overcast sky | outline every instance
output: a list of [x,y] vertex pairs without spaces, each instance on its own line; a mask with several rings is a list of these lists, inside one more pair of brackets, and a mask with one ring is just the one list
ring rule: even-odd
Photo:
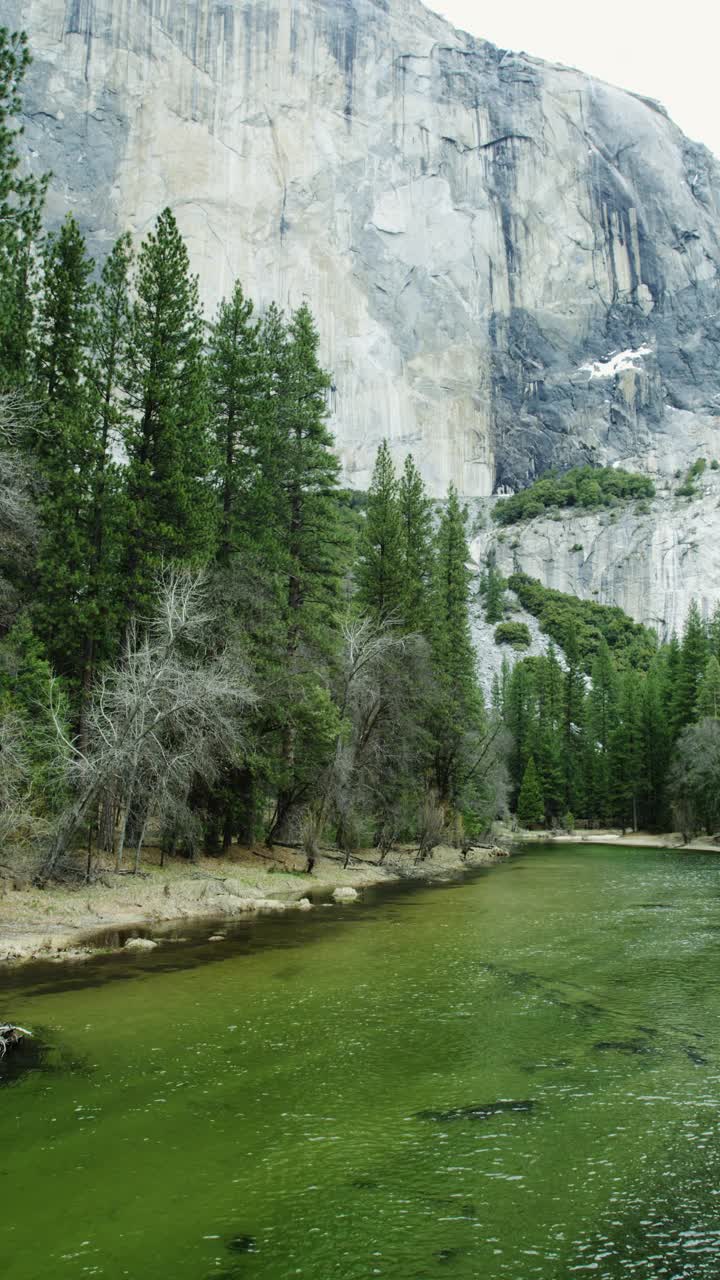
[[609,82],[661,101],[679,126],[694,140],[703,141],[720,157],[720,5],[717,0],[608,0],[586,5],[577,0],[435,0],[426,0],[427,6],[449,18],[456,25],[505,48],[519,50],[579,68]]

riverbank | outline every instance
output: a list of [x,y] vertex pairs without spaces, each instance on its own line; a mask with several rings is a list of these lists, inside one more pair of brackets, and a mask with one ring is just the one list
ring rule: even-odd
[[161,869],[157,850],[147,850],[140,875],[115,873],[110,867],[101,868],[97,883],[70,888],[66,886],[7,888],[0,898],[0,964],[15,964],[39,958],[57,961],[83,960],[100,950],[91,936],[105,930],[149,932],[155,926],[179,920],[241,918],[264,913],[314,909],[314,899],[331,901],[334,890],[352,890],[351,897],[369,887],[412,878],[442,882],[474,867],[495,862],[499,855],[490,848],[473,849],[464,860],[459,850],[440,845],[422,863],[416,863],[414,848],[393,850],[380,865],[376,849],[361,851],[345,869],[341,855],[327,853],[317,858],[311,875],[306,873],[306,855],[295,850],[276,848],[271,851],[233,847],[223,859],[204,858],[193,864],[174,861]]
[[511,839],[518,842],[539,843],[601,844],[622,847],[633,847],[652,848],[691,852],[720,852],[720,845],[707,837],[701,837],[690,842],[685,842],[681,833],[654,833],[640,832],[624,833],[618,829],[605,829],[603,830],[580,830],[569,833],[564,832],[519,830],[511,833]]

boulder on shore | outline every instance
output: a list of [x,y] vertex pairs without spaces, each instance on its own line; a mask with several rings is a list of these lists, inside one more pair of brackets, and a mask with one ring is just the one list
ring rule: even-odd
[[338,902],[345,901],[351,901],[357,899],[359,895],[356,889],[348,886],[341,886],[335,888],[332,895],[333,899]]
[[306,897],[300,898],[296,904],[297,909],[304,911],[308,911],[313,909],[313,905],[311,901]]
[[140,952],[146,952],[156,949],[158,945],[156,941],[146,938],[138,937],[128,939],[124,945],[125,950]]

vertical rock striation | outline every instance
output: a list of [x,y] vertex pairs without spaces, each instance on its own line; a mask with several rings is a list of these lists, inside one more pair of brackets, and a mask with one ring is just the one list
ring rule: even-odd
[[387,434],[398,456],[413,449],[436,493],[453,480],[467,495],[520,486],[551,463],[622,459],[654,470],[675,467],[691,448],[720,453],[719,168],[708,150],[687,140],[658,106],[569,69],[503,50],[458,31],[411,0],[0,0],[1,22],[29,29],[36,59],[29,80],[26,141],[33,165],[52,168],[51,217],[73,206],[100,254],[123,226],[141,234],[167,202],[178,214],[210,307],[239,274],[261,303],[273,297],[293,306],[306,297],[319,317],[327,361],[333,369],[335,426],[349,480],[366,486],[376,444]]

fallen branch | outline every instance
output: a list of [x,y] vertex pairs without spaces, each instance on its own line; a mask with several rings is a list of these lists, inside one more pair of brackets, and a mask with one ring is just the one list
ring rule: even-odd
[[12,1024],[0,1024],[0,1059],[4,1058],[5,1054],[11,1049],[17,1046],[26,1036],[32,1037],[32,1033],[26,1029]]

